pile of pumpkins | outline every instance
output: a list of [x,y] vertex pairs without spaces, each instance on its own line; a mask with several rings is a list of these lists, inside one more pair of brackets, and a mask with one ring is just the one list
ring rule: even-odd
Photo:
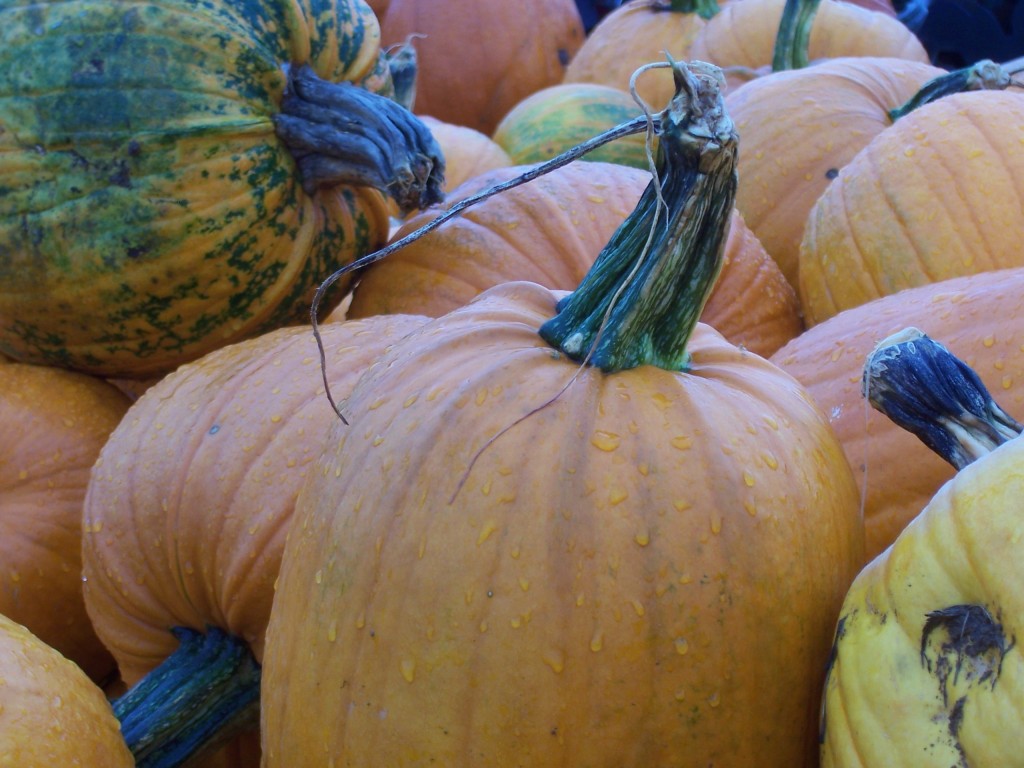
[[[864,399],[864,363],[881,340],[913,325],[963,359],[1008,413],[1024,414],[1024,259],[1024,100],[1011,63],[984,62],[957,74],[936,68],[886,0],[629,0],[585,36],[573,1],[365,0],[171,0],[162,4],[48,3],[0,5],[0,419],[0,521],[5,529],[0,618],[0,755],[21,766],[550,766],[1018,766],[1021,525],[1011,517],[1024,472],[1014,439],[960,468]],[[315,291],[330,274],[406,237],[409,243],[340,277],[311,319]],[[582,142],[630,120],[637,129],[569,163],[556,159]],[[953,434],[967,441],[989,410]]]

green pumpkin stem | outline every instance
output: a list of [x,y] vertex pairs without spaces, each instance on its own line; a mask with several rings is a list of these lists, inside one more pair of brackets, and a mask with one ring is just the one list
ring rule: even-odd
[[180,641],[179,648],[160,665],[113,703],[113,710],[121,725],[122,732],[138,768],[172,768],[183,764],[195,756],[217,748],[239,733],[258,727],[261,671],[245,642],[216,628],[209,627],[206,634],[180,627],[171,631]]
[[667,5],[663,2],[652,6],[654,10],[668,10],[672,12],[683,13],[695,13],[703,19],[708,20],[720,11],[716,0],[669,0]]
[[775,42],[773,53],[772,71],[780,71],[805,68],[809,63],[809,40],[814,19],[818,10],[821,0],[786,0]]
[[915,328],[908,328],[882,340],[868,357],[863,372],[862,391],[872,406],[899,426],[914,434],[938,455],[958,470],[1022,433],[1024,428],[996,403],[976,372],[946,348]]
[[604,247],[577,290],[559,302],[557,315],[540,327],[540,336],[571,358],[611,372],[649,364],[669,370],[684,370],[689,361],[686,346],[720,271],[737,183],[736,166],[737,136],[731,120],[725,112],[720,90],[723,82],[721,69],[702,62],[673,65],[677,92],[668,109],[661,114],[655,176],[635,208]]
[[290,70],[288,86],[274,121],[276,133],[295,158],[303,189],[310,195],[320,188],[344,184],[370,187],[390,195],[404,212],[426,207],[444,199],[444,156],[428,128],[406,108],[394,101],[347,82],[334,83],[319,78],[307,64]]
[[1011,85],[1011,75],[1004,66],[986,59],[967,67],[940,75],[925,83],[917,93],[903,105],[888,112],[890,119],[895,121],[917,108],[951,94],[977,90],[1003,90]]

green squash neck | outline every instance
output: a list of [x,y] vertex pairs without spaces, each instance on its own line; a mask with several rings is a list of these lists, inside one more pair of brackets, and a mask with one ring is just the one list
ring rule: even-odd
[[113,703],[114,714],[121,723],[122,734],[135,759],[137,768],[173,768],[182,765],[197,755],[211,752],[238,734],[258,727],[261,671],[245,642],[217,628],[209,627],[205,633],[179,627],[171,630],[180,642],[179,648],[157,667]]
[[720,272],[737,183],[736,169],[737,137],[731,120],[725,112],[721,95],[721,70],[709,64],[672,64],[678,92],[661,116],[655,176],[631,214],[613,235],[577,289],[558,304],[557,314],[538,330],[542,338],[571,358],[611,373],[650,364],[674,372],[688,366],[687,344]]
[[774,72],[803,68],[809,65],[809,40],[812,28],[821,0],[786,0],[774,46],[772,68]]
[[901,106],[889,111],[889,117],[894,122],[917,108],[952,94],[977,90],[1004,90],[1012,84],[1012,78],[1006,68],[990,60],[982,60],[970,66],[938,76],[927,82],[914,96]]

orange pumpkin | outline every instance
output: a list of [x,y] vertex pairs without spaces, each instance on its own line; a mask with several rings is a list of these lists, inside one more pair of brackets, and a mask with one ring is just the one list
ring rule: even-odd
[[[636,204],[651,174],[619,165],[595,162],[570,164],[485,201],[366,269],[355,289],[348,317],[364,317],[385,313],[406,313],[437,317],[464,304],[484,290],[507,280],[530,280],[550,288],[568,289],[579,283],[606,242]],[[802,330],[795,292],[738,215],[732,217],[722,272],[702,317],[732,341],[760,354],[768,355]],[[452,192],[445,207],[489,187],[513,179],[526,169],[511,167],[478,177]],[[440,212],[436,207],[410,217],[394,235],[397,240],[432,220]]]
[[94,681],[101,682],[114,671],[114,661],[93,630],[83,603],[81,573],[81,515],[91,468],[111,432],[118,426],[130,403],[114,386],[87,375],[40,366],[11,362],[0,366],[0,420],[5,426],[0,447],[0,522],[3,532],[3,577],[0,581],[0,613],[25,626],[42,641],[77,663]]
[[0,614],[0,763],[21,768],[50,768],[54,766],[80,766],[84,768],[132,768],[135,764],[121,736],[119,726],[101,689],[77,666],[22,626]]
[[953,473],[953,469],[912,435],[869,407],[861,394],[861,372],[868,354],[880,340],[911,324],[942,343],[974,369],[1007,411],[1018,415],[1024,412],[1024,267],[981,273],[920,286],[849,309],[803,332],[770,358],[805,385],[828,418],[841,443],[862,491],[868,558],[874,557],[887,547]]
[[[319,452],[334,414],[324,395],[316,345],[308,328],[296,327],[277,331],[214,352],[162,379],[134,403],[99,455],[85,502],[83,556],[86,607],[100,637],[112,651],[132,697],[147,684],[146,673],[182,660],[178,641],[200,643],[203,632],[214,650],[220,641],[240,657],[238,678],[260,660],[279,561],[298,488]],[[329,376],[335,396],[342,397],[367,364],[390,343],[423,319],[398,315],[322,326]],[[187,667],[167,680],[175,695],[212,684],[209,666]],[[123,704],[125,715],[145,719],[153,702]],[[214,628],[226,637],[211,637]]]
[[[690,47],[690,57],[710,61],[729,70],[734,68],[740,77],[732,81],[734,88],[754,74],[771,70],[784,9],[788,3],[806,3],[810,0],[745,0],[725,4],[720,13],[711,18],[695,37]],[[889,13],[876,11],[839,0],[820,0],[811,22],[806,54],[807,60],[855,56],[902,58],[924,63],[929,63],[928,54],[913,32]]]
[[416,111],[444,121],[464,125],[490,135],[506,112],[528,94],[561,81],[567,64],[584,40],[584,28],[574,0],[531,0],[529,7],[519,3],[483,2],[460,0],[391,0],[381,21],[381,33],[384,44],[400,43],[412,37],[417,52]]
[[817,200],[842,168],[875,136],[893,124],[887,112],[905,103],[927,82],[944,71],[927,63],[903,59],[858,56],[825,60],[811,67],[770,73],[726,94],[726,104],[741,136],[737,204],[746,221],[795,289],[798,284],[799,247],[808,215]]
[[[689,47],[693,39],[709,18],[718,12],[718,5],[712,0],[630,0],[611,11],[591,30],[583,44],[570,61],[564,76],[564,82],[585,82],[601,84],[628,91],[633,73],[647,63],[664,61],[667,53],[675,60],[690,60]],[[663,108],[675,93],[673,78],[668,69],[655,69],[642,74],[635,83],[640,97],[655,110]]]
[[735,139],[709,71],[697,63],[680,77],[697,106],[667,113],[661,134],[665,226],[631,280],[657,206],[653,184],[580,287],[567,298],[531,282],[506,283],[412,332],[369,368],[346,403],[349,426],[335,422],[328,447],[299,497],[267,633],[262,710],[265,766],[488,765],[813,765],[817,748],[815,714],[836,611],[861,555],[857,492],[839,445],[804,390],[775,366],[733,346],[696,319],[720,265],[734,190]]
[[799,253],[799,292],[808,325],[820,322],[840,311],[905,288],[981,271],[1024,265],[1020,247],[1024,230],[1018,193],[1024,177],[1024,97],[1014,89],[956,93],[915,109],[878,135],[847,164],[810,211]]
[[444,191],[449,192],[470,178],[495,169],[513,165],[512,161],[502,147],[490,137],[474,129],[424,115],[419,118],[428,127],[441,149],[446,162]]

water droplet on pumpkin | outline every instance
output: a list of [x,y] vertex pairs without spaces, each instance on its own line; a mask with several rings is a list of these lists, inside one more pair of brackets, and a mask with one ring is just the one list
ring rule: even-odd
[[519,577],[518,582],[523,592],[528,591],[530,585],[530,581],[525,577]]
[[597,429],[591,438],[591,443],[600,450],[608,452],[614,451],[620,445],[621,437],[617,434]]
[[315,574],[315,583],[319,585],[323,580],[323,573],[322,569],[318,569]]
[[542,659],[546,665],[550,667],[555,673],[561,673],[564,668],[564,664],[565,660],[563,651],[559,649],[549,649],[542,654]]
[[477,544],[479,546],[483,544],[498,527],[496,523],[492,520],[486,522],[478,535]]
[[716,691],[709,696],[707,700],[709,705],[713,708],[717,708],[720,704],[720,694]]
[[642,603],[638,600],[634,598],[634,599],[629,600],[637,616],[642,617],[645,615],[645,609]]
[[596,653],[603,649],[603,631],[599,629],[594,632],[589,645],[591,651]]
[[184,565],[184,572],[189,575],[194,574],[195,570],[194,566],[191,561],[186,561]]
[[685,698],[685,691],[681,688],[676,691],[675,696],[675,700],[682,702]]
[[620,487],[616,487],[609,490],[609,503],[614,506],[624,501],[628,498],[629,494],[625,488]]
[[744,484],[748,487],[753,487],[755,484],[755,479],[753,475],[747,471],[743,471],[743,478]]
[[332,619],[328,627],[327,632],[327,637],[330,642],[335,642],[337,638],[337,619]]
[[408,683],[412,683],[414,681],[415,673],[415,661],[410,659],[402,659],[400,666],[401,673],[403,677]]
[[751,501],[747,500],[748,501],[744,501],[744,507],[748,514],[752,517],[757,516],[757,508],[755,504]]
[[722,518],[720,514],[715,513],[711,516],[710,525],[711,533],[716,534],[720,533],[722,525]]
[[403,408],[408,408],[416,402],[418,398],[418,394],[414,394],[409,397],[403,402]]
[[376,447],[380,445],[384,442],[384,437],[380,435],[376,435],[372,441],[372,446]]
[[779,465],[777,459],[770,453],[763,453],[762,457],[767,467],[773,470],[777,469]]
[[995,343],[995,338],[991,335],[985,337],[982,342],[984,347],[991,348]]
[[676,448],[682,450],[688,450],[692,445],[692,438],[688,436],[683,435],[672,438],[671,445]]
[[650,542],[650,536],[648,528],[644,526],[635,533],[634,539],[637,544],[643,547],[647,546]]
[[676,652],[680,655],[684,655],[688,652],[689,644],[687,639],[683,638],[676,638],[674,641],[674,645]]

